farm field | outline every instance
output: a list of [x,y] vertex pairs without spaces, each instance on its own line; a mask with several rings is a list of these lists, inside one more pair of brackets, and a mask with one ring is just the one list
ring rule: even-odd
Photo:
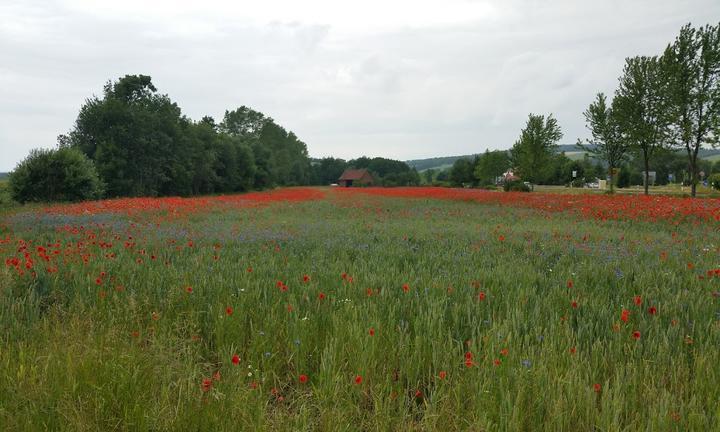
[[362,189],[292,188],[238,195],[200,198],[125,199],[43,207],[17,207],[0,214],[0,430],[385,430],[720,431],[720,234],[720,200],[661,197],[505,193],[474,190],[428,188]]

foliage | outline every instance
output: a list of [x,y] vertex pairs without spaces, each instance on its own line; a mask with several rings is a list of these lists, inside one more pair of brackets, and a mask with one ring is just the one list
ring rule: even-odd
[[521,132],[520,138],[515,143],[510,151],[510,159],[517,173],[523,180],[534,184],[543,182],[548,176],[548,168],[555,152],[558,142],[563,135],[556,119],[551,115],[546,116],[530,114],[525,127]]
[[482,185],[491,185],[495,184],[497,178],[503,175],[510,167],[510,160],[508,152],[503,150],[492,151],[486,150],[486,152],[478,157],[474,167],[473,174],[477,182]]
[[669,123],[671,142],[687,152],[692,197],[696,195],[696,185],[698,181],[698,154],[704,145],[714,144],[717,138],[714,129],[720,119],[720,24],[713,26],[706,26],[695,29],[688,24],[682,28],[675,41],[666,48],[661,60],[664,76],[667,81],[667,109],[670,117]]
[[106,84],[102,98],[95,97],[88,99],[81,109],[74,128],[68,136],[61,136],[61,141],[81,150],[94,161],[103,180],[107,183],[109,196],[191,195],[245,191],[254,188],[260,189],[280,185],[298,185],[311,183],[310,164],[305,143],[261,113],[244,106],[232,111],[226,111],[223,120],[218,126],[210,116],[195,122],[182,115],[180,108],[166,95],[159,95],[149,76],[139,75],[128,75],[115,82]]
[[81,152],[72,148],[62,147],[54,150],[42,149],[32,150],[27,158],[22,161],[10,174],[8,184],[13,199],[19,203],[34,202],[65,201],[74,201],[96,199],[102,196],[104,187],[92,162]]
[[473,185],[477,182],[474,173],[475,165],[475,161],[467,158],[462,158],[457,160],[456,160],[451,169],[449,175],[449,179],[452,185],[458,187],[462,187],[468,185]]
[[667,146],[667,136],[666,131],[669,119],[665,94],[667,90],[663,77],[658,58],[642,56],[627,59],[613,103],[613,111],[623,140],[629,144],[631,150],[641,157],[644,165],[645,179],[645,194],[648,195],[650,165],[651,161],[656,154]]
[[369,158],[364,156],[347,162],[348,167],[368,169],[373,175],[379,181],[381,185],[393,187],[398,186],[420,185],[420,177],[416,169],[412,168],[406,163],[401,161],[379,157]]
[[616,116],[612,107],[607,106],[606,97],[603,93],[598,93],[595,100],[584,113],[588,129],[591,131],[592,139],[586,141],[588,145],[583,145],[580,141],[577,145],[607,164],[611,193],[614,187],[613,171],[626,159],[628,148],[627,142],[623,139]]
[[720,334],[717,325],[717,257],[697,250],[716,243],[718,202],[662,197],[522,194],[439,188],[370,188],[329,192],[292,188],[228,197],[125,199],[57,206],[4,218],[0,224],[7,229],[0,238],[0,318],[4,348],[0,350],[0,422],[5,430],[336,430],[340,428],[355,430],[714,430],[718,424]]
[[513,181],[507,181],[503,183],[503,190],[506,192],[529,192],[531,191],[530,187],[521,180],[515,180]]
[[715,173],[717,174],[713,174],[708,177],[708,183],[712,188],[716,190],[720,190],[720,173]]

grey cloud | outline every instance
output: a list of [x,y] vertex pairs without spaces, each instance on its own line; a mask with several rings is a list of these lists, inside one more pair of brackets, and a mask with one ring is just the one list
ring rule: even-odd
[[597,91],[613,93],[625,57],[641,54],[658,54],[688,20],[698,24],[720,20],[720,3],[712,0],[682,1],[493,1],[498,16],[450,25],[412,25],[349,31],[332,22],[275,21],[257,22],[219,11],[164,20],[155,16],[103,15],[55,2],[9,0],[0,5],[0,171],[9,170],[34,147],[53,147],[56,135],[69,130],[85,98],[101,93],[104,82],[132,73],[150,74],[159,90],[170,95],[192,119],[208,114],[219,118],[225,110],[245,104],[267,113],[307,142],[311,156],[333,155],[348,158],[366,154],[404,159],[476,152],[512,146],[529,112],[554,113],[565,131],[565,143],[586,135],[581,113]]

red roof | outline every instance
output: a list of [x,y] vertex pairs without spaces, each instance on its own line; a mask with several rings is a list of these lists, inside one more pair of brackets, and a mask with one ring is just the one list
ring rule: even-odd
[[338,181],[349,180],[359,180],[370,173],[366,169],[346,169],[340,177]]

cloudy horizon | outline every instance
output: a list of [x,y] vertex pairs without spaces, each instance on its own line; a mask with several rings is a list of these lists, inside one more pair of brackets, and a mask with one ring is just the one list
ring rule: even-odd
[[503,1],[367,1],[353,5],[320,0],[301,2],[266,1],[261,5],[227,1],[185,2],[133,0],[108,4],[86,0],[44,1],[5,0],[0,7],[0,171],[10,171],[32,148],[56,146],[56,136],[70,130],[85,99],[100,94],[105,83],[128,74],[149,74],[160,93],[168,94],[191,119],[209,115],[220,121],[224,111],[245,105],[265,113],[305,142],[312,157],[334,156],[349,159],[363,155],[388,157],[401,160],[477,153],[489,149],[508,149],[516,139],[529,113],[554,114],[565,134],[562,143],[572,143],[587,136],[582,113],[597,92],[613,93],[626,56],[660,54],[685,22],[701,25],[720,22],[720,2],[707,0],[688,1],[582,2],[567,0],[548,2],[519,0]]

